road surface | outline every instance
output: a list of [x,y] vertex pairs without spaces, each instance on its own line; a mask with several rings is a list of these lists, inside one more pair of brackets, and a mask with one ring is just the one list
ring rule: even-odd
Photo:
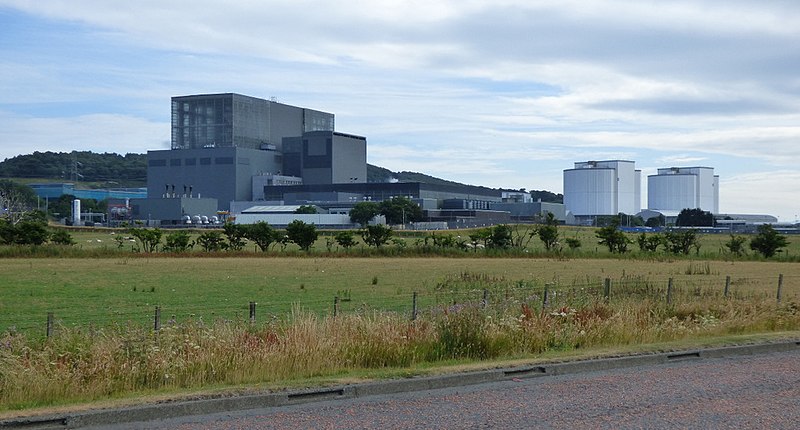
[[800,429],[800,350],[743,357],[681,361],[667,364],[560,376],[550,376],[455,388],[352,399],[344,399],[277,408],[261,409],[142,423],[130,423],[109,427],[115,429],[398,429],[520,429],[528,428],[607,429],[643,428],[652,429],[692,428],[715,429]]

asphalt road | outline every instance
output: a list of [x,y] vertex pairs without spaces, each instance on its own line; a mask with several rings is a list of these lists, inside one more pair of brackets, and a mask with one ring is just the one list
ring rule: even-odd
[[433,429],[535,428],[604,429],[642,428],[771,429],[800,429],[800,350],[743,357],[680,361],[667,364],[560,376],[533,378],[447,389],[320,402],[300,405],[120,425],[106,428],[123,429]]

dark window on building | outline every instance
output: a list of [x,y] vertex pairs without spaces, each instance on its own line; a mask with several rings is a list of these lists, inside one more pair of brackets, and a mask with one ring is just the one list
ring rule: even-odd
[[171,159],[170,162],[170,166],[181,166],[181,159]]
[[233,164],[234,162],[233,157],[217,157],[214,162],[218,165]]
[[196,158],[186,158],[185,161],[185,165],[188,166],[192,166],[196,165]]
[[166,160],[162,159],[156,159],[154,160],[149,160],[148,162],[148,166],[151,167],[165,167],[166,165]]
[[207,157],[202,157],[204,158],[200,158],[200,164],[203,165],[210,165],[211,163],[211,158]]

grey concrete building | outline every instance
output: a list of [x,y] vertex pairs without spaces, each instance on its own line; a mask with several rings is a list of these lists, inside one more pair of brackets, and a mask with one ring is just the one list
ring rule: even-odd
[[280,151],[283,138],[298,136],[310,131],[334,131],[334,114],[284,104],[273,101],[231,93],[181,96],[172,98],[171,110],[172,114],[172,149],[187,149],[233,147],[256,149],[268,149]]
[[283,138],[284,168],[284,174],[303,178],[303,183],[308,185],[321,184],[362,183],[367,182],[366,141],[365,137],[330,131],[315,131],[306,133],[298,137]]
[[[305,183],[320,184],[366,182],[366,138],[334,132],[334,114],[232,93],[172,97],[172,141],[170,150],[148,151],[148,199],[161,199],[166,194],[173,194],[208,197],[218,199],[218,210],[228,210],[231,201],[263,199],[263,181],[254,181],[252,177],[287,178],[294,175]],[[297,183],[282,179],[276,183]],[[258,184],[254,193],[253,182]],[[285,141],[291,148],[284,148]]]

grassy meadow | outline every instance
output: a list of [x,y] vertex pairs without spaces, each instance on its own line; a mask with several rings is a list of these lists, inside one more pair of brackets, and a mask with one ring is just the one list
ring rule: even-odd
[[[77,252],[38,253],[36,257],[0,257],[0,416],[42,407],[161,395],[177,395],[238,387],[271,388],[424,373],[440,366],[539,359],[612,349],[617,353],[645,348],[670,348],[722,339],[728,342],[777,334],[795,338],[800,331],[800,265],[789,257],[770,262],[757,257],[732,258],[721,250],[728,235],[703,235],[700,255],[678,256],[633,252],[619,257],[598,246],[592,229],[561,227],[561,237],[578,237],[584,244],[579,252],[545,253],[538,239],[530,240],[526,249],[508,256],[467,252],[362,256],[364,252],[330,252],[322,236],[308,254],[289,248],[284,251],[227,253],[143,254],[118,249],[115,236],[125,233],[99,229],[73,229]],[[46,317],[50,311],[56,320],[52,337],[45,338]],[[409,249],[424,236],[420,233],[402,232]],[[161,330],[153,331],[154,307],[161,308]],[[792,237],[784,256],[798,255],[800,247]],[[248,303],[257,302],[256,323],[248,322]],[[416,319],[412,320],[412,296],[417,293]],[[777,301],[778,277],[782,275],[781,301]],[[728,297],[723,296],[727,276],[731,280]],[[610,279],[610,296],[605,298],[605,279]],[[339,299],[334,318],[334,296]]]

